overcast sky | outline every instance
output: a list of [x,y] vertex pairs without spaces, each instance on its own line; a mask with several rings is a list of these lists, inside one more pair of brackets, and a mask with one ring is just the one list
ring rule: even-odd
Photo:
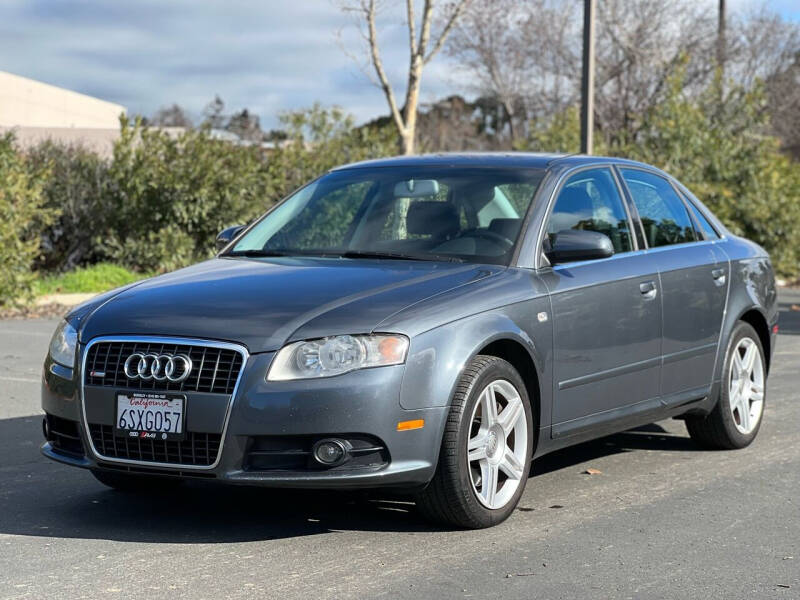
[[[340,105],[363,121],[388,112],[382,95],[344,51],[363,57],[363,46],[350,16],[344,15],[334,0],[0,0],[0,69],[125,105],[129,112],[150,115],[160,107],[177,102],[197,117],[214,95],[219,93],[229,111],[246,107],[260,116],[265,129],[276,126],[278,112],[309,106],[315,101]],[[400,93],[408,59],[407,40],[400,12],[393,12],[380,23],[385,65]],[[446,56],[440,55],[426,70],[423,81],[423,102],[463,90]],[[800,20],[800,0],[772,0],[769,5],[789,18]],[[747,5],[756,0],[731,0],[733,6]]]

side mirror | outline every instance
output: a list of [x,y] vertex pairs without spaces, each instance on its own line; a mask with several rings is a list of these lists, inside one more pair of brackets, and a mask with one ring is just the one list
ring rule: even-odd
[[609,237],[601,233],[587,230],[576,230],[570,229],[558,232],[552,245],[549,249],[545,248],[545,255],[552,264],[607,258],[614,254],[613,245]]
[[236,225],[225,229],[216,236],[216,249],[218,252],[225,248],[246,226],[244,225]]

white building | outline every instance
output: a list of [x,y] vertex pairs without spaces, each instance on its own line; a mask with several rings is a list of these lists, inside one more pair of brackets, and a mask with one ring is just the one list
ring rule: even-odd
[[113,142],[119,135],[119,117],[127,111],[123,106],[9,73],[0,71],[0,134],[10,130],[15,133],[19,147],[26,148],[48,138],[67,143],[81,144],[103,155],[110,154]]

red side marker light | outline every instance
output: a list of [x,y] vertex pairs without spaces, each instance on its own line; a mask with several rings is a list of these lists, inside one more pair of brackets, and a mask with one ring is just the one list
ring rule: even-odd
[[777,334],[779,331],[779,326],[776,324],[775,324],[772,329],[772,333],[775,334]]

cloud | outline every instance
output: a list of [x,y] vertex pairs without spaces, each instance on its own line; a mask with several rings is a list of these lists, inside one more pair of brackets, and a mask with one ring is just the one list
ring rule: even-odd
[[[186,0],[121,2],[106,0],[5,0],[0,6],[0,48],[4,70],[122,104],[132,113],[152,114],[157,108],[177,102],[197,117],[215,94],[221,95],[229,111],[246,107],[260,116],[265,127],[276,126],[278,112],[309,106],[315,101],[341,105],[363,121],[388,112],[382,94],[359,69],[347,53],[365,57],[361,38],[349,15],[344,14],[336,3],[324,0],[254,2],[242,0],[199,2]],[[380,23],[384,60],[397,91],[401,96],[408,58],[407,41],[401,14],[391,8]],[[424,74],[423,101],[454,92],[458,84],[450,77],[444,54]]]
[[[1,0],[0,5],[0,53],[4,70],[125,105],[130,112],[149,115],[162,106],[178,103],[196,117],[216,93],[222,97],[230,111],[246,107],[260,116],[264,127],[275,127],[279,112],[309,106],[316,101],[340,105],[363,121],[388,113],[383,96],[346,53],[366,58],[363,42],[350,15],[344,14],[335,0],[167,0]],[[402,104],[408,56],[407,39],[401,2],[386,2],[387,10],[379,23],[384,63]],[[444,53],[428,66],[423,76],[422,102],[466,89],[458,71]],[[768,6],[791,19],[800,20],[797,0],[772,0]],[[749,9],[760,4],[760,0],[731,0],[731,10]]]

